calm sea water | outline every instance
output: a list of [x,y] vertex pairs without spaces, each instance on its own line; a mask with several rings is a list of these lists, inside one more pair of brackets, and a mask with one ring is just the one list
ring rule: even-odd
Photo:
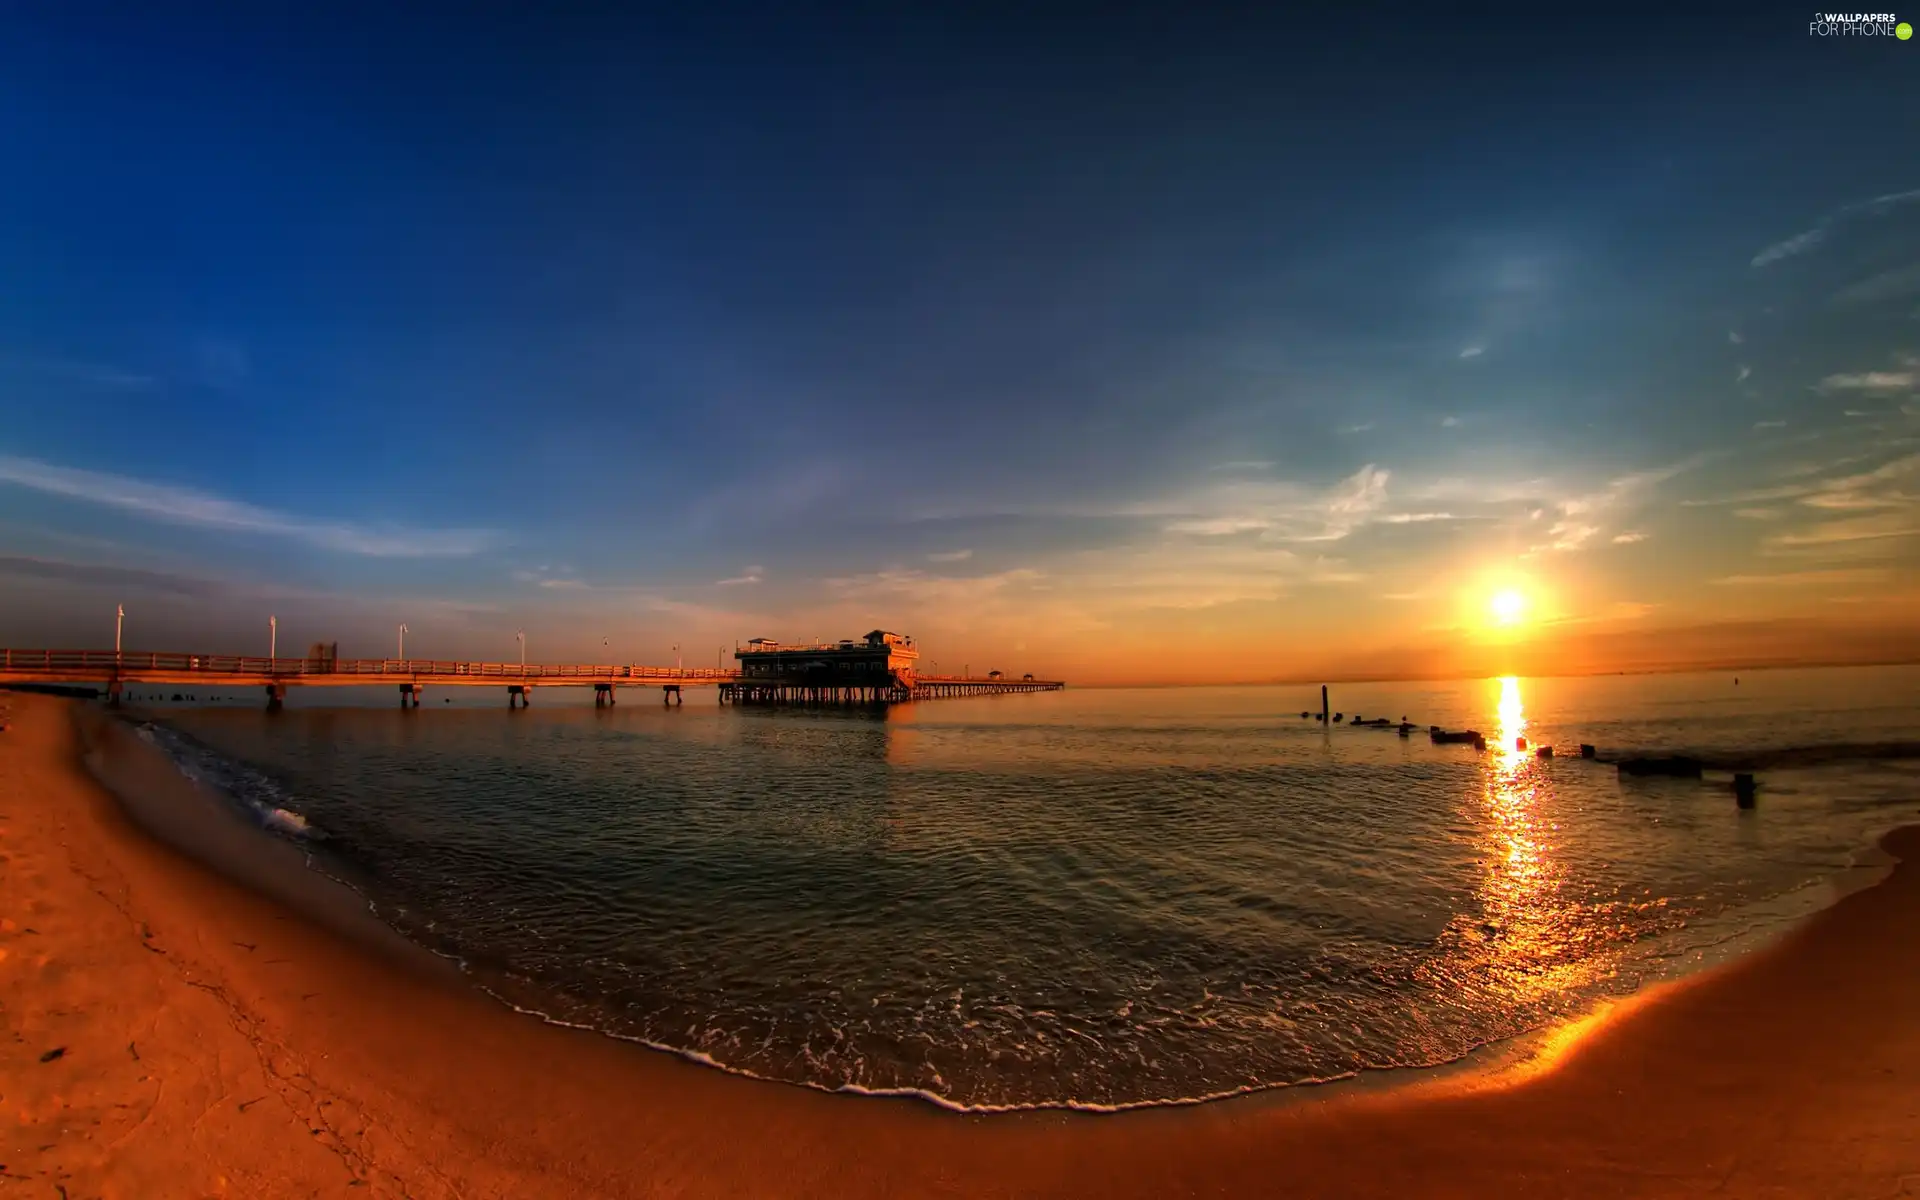
[[[1920,669],[1713,675],[1336,687],[1336,708],[1487,732],[1489,752],[1300,720],[1318,690],[1279,688],[1100,690],[943,701],[870,712],[719,708],[703,694],[669,710],[637,692],[611,711],[553,690],[517,714],[490,692],[406,713],[384,691],[361,708],[317,708],[343,697],[298,697],[285,713],[163,706],[155,736],[198,778],[230,791],[367,893],[387,921],[465,964],[477,982],[524,1009],[702,1057],[735,1071],[822,1087],[917,1092],[956,1106],[1127,1105],[1196,1099],[1389,1067],[1442,1063],[1694,961],[1708,948],[1805,911],[1884,829],[1920,816],[1920,762],[1895,756],[1766,770],[1757,811],[1737,812],[1726,781],[1626,780],[1605,764],[1578,760],[1575,744],[1728,754],[1920,739]],[[1516,736],[1561,748],[1552,761],[1511,750]]]

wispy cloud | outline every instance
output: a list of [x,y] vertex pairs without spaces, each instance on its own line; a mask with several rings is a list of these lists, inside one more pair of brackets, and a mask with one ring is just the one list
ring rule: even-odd
[[1855,391],[1874,393],[1895,393],[1912,389],[1915,384],[1915,374],[1911,371],[1889,372],[1876,371],[1853,374],[1837,374],[1826,377],[1818,386],[1822,392]]
[[1210,484],[1159,502],[1131,507],[1127,514],[1162,518],[1162,530],[1168,534],[1212,538],[1256,533],[1269,542],[1306,542],[1339,540],[1370,519],[1385,502],[1390,471],[1370,463],[1332,486],[1317,490],[1287,480],[1243,480]]
[[1743,364],[1739,366],[1736,377],[1736,382],[1743,382],[1751,376],[1751,369],[1748,365]]
[[1844,305],[1871,303],[1899,298],[1920,292],[1920,262],[1880,273],[1847,286],[1834,293],[1832,300],[1835,304]]
[[465,529],[423,529],[398,525],[368,525],[302,517],[184,487],[46,463],[22,457],[0,456],[0,482],[72,500],[98,505],[166,524],[237,533],[292,537],[319,549],[380,558],[461,557],[478,554],[496,543],[496,536],[488,531]]
[[1780,508],[1762,507],[1746,507],[1734,509],[1734,516],[1742,519],[1766,521],[1777,520],[1785,515],[1786,510]]
[[952,551],[930,553],[926,555],[927,561],[938,562],[958,562],[970,559],[974,552],[969,547]]
[[763,582],[764,572],[760,566],[755,565],[745,567],[740,575],[715,581],[715,586],[724,587],[730,587],[756,585]]
[[1787,421],[1775,419],[1769,420],[1756,421],[1752,427],[1755,430],[1763,430],[1783,428],[1787,426]]
[[155,377],[106,364],[37,356],[0,355],[0,367],[65,382],[118,390],[144,390],[156,386]]
[[1763,267],[1786,258],[1805,253],[1818,247],[1827,238],[1827,228],[1823,225],[1792,236],[1765,247],[1754,256],[1750,264],[1754,268]]
[[1649,536],[1645,531],[1627,531],[1616,535],[1611,540],[1614,545],[1628,545],[1645,541]]
[[1886,569],[1869,568],[1865,569],[1839,569],[1757,574],[1739,574],[1713,580],[1715,584],[1731,586],[1850,586],[1885,582],[1891,576]]
[[[1701,466],[1714,456],[1707,454],[1698,454],[1668,465],[1616,477],[1598,491],[1566,498],[1558,502],[1559,517],[1547,530],[1550,542],[1532,547],[1530,553],[1548,550],[1567,552],[1582,548],[1601,532],[1606,517],[1635,506],[1647,493],[1678,476]],[[1641,540],[1645,535],[1630,531],[1622,533],[1623,544]]]
[[1335,431],[1342,435],[1352,435],[1372,431],[1376,426],[1376,422],[1372,421],[1340,427]]
[[1911,191],[1887,194],[1864,201],[1844,206],[1824,216],[1811,228],[1765,247],[1755,255],[1750,264],[1753,268],[1760,268],[1785,259],[1807,253],[1821,246],[1838,225],[1859,217],[1883,215],[1900,206],[1920,200],[1920,188]]
[[1744,343],[1745,339],[1738,331],[1730,330],[1727,335],[1730,344],[1739,345]]
[[1469,360],[1482,356],[1485,351],[1485,347],[1478,345],[1470,345],[1459,351],[1458,357],[1463,360]]
[[1211,472],[1236,473],[1241,472],[1262,471],[1270,469],[1275,465],[1271,460],[1234,460],[1215,464],[1207,468]]

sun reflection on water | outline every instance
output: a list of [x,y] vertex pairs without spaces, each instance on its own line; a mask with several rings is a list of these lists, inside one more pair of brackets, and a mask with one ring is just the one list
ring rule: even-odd
[[1498,679],[1497,728],[1486,766],[1484,784],[1484,844],[1486,871],[1479,894],[1485,965],[1493,991],[1513,1001],[1528,1001],[1571,990],[1591,981],[1601,966],[1580,952],[1579,905],[1562,897],[1564,871],[1551,812],[1554,799],[1545,763],[1523,747],[1527,725],[1519,678]]

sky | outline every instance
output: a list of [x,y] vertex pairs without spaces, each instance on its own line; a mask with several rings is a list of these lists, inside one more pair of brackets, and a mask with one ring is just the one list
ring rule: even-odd
[[1518,9],[1402,16],[1171,6],[170,6],[13,6],[0,48],[0,645],[110,647],[119,604],[129,649],[257,653],[329,639],[349,654],[434,656],[538,660],[711,664],[749,637],[840,638],[881,626],[915,636],[928,669],[1001,669],[1092,683],[1409,677],[1920,658],[1920,39],[1812,35],[1805,10],[1759,4],[1728,13]]

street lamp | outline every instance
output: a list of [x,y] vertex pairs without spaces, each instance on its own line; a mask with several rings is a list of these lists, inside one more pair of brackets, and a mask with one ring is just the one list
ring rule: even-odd
[[277,617],[270,615],[269,621],[270,629],[270,661],[277,657]]
[[117,605],[116,618],[116,631],[115,648],[116,658],[120,657],[122,642],[122,631],[124,616],[124,605]]
[[679,644],[675,644],[673,647],[676,663],[676,672],[681,671],[681,652]]
[[398,627],[398,651],[397,656],[400,661],[405,661],[404,644],[404,637],[409,631],[408,627],[405,623],[401,623]]
[[523,675],[525,674],[526,661],[525,656],[525,636],[524,631],[516,631],[516,638],[519,644],[520,658],[520,663]]

